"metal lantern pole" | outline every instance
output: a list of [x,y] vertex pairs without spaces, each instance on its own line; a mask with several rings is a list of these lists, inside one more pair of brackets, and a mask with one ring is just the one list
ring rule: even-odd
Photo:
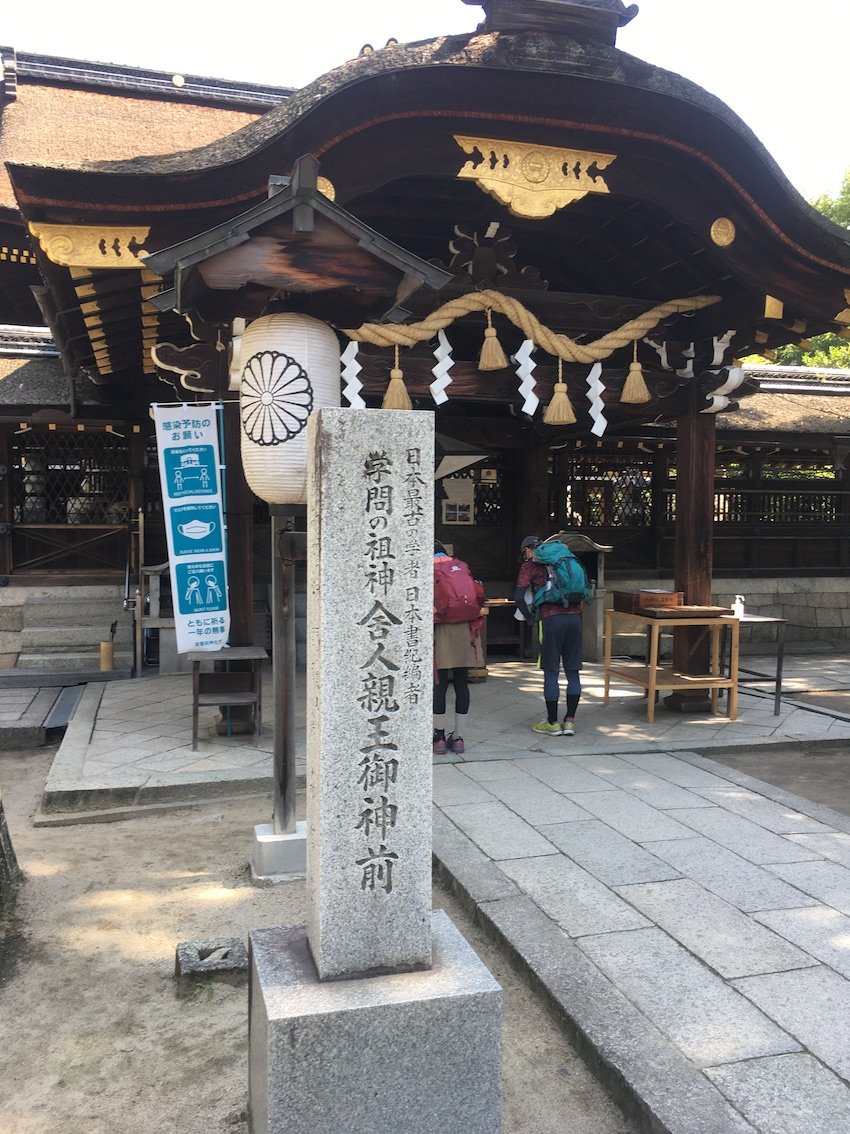
[[304,507],[296,505],[272,505],[270,509],[272,529],[272,625],[274,704],[274,785],[273,830],[275,835],[295,833],[296,827],[296,783],[295,708],[296,698],[295,569],[297,563],[306,561],[306,531],[295,531],[296,516],[305,513]]

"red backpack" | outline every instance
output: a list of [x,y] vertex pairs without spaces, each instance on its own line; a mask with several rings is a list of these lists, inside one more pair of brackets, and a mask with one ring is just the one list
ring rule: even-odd
[[440,556],[434,560],[434,623],[453,623],[472,622],[480,618],[481,608],[485,598],[483,588],[474,580],[466,563],[458,559]]

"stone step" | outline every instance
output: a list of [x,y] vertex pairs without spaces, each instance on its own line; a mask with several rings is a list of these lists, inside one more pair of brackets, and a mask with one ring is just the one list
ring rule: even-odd
[[[21,652],[33,650],[51,651],[78,647],[97,649],[101,641],[108,641],[110,624],[99,623],[94,625],[64,623],[66,624],[48,627],[25,627],[19,636]],[[116,644],[131,647],[133,639],[132,624],[118,624],[114,640]]]
[[16,605],[63,600],[67,596],[77,600],[116,601],[120,604],[124,597],[124,585],[115,583],[74,586],[60,585],[29,585],[11,586],[0,589],[0,605]]
[[122,602],[89,600],[70,599],[61,601],[26,603],[22,610],[23,626],[59,626],[63,625],[105,623],[107,631],[113,620],[131,622],[130,615],[123,609]]
[[[99,670],[99,649],[78,649],[72,650],[64,649],[52,653],[44,651],[22,653],[18,658],[16,670],[62,670],[72,673],[82,670]],[[133,665],[133,652],[121,650],[114,653],[114,669],[129,669]]]

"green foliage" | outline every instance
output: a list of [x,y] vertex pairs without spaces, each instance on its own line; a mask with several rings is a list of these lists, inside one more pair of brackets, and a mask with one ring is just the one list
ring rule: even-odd
[[[804,349],[798,344],[789,344],[776,349],[776,357],[771,361],[758,354],[742,359],[745,364],[758,365],[803,366],[824,369],[850,369],[850,342],[837,334],[825,333],[811,339],[811,349]],[[818,380],[816,374],[812,380]]]
[[825,194],[812,202],[812,206],[834,223],[846,228],[850,227],[850,169],[845,174],[837,197],[833,198]]

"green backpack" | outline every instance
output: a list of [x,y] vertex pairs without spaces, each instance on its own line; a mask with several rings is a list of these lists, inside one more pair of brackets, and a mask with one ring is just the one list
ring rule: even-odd
[[547,603],[573,607],[590,598],[591,594],[585,569],[570,549],[558,541],[549,541],[536,546],[533,555],[534,561],[546,566],[549,577],[547,581],[533,596],[531,605],[534,610]]

